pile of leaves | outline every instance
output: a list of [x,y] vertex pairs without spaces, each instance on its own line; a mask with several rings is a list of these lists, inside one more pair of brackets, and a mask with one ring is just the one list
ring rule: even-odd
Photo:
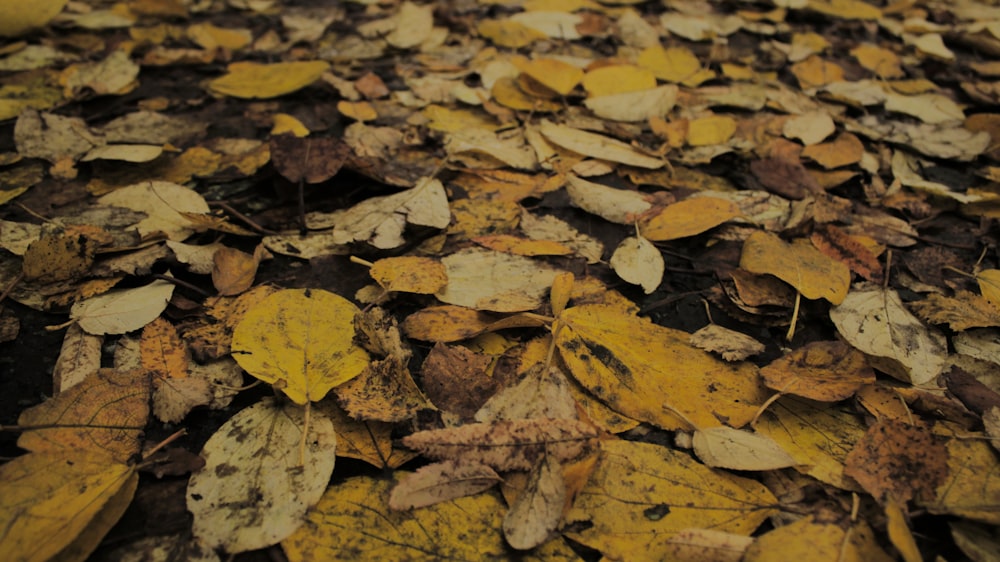
[[118,537],[98,550],[99,559],[206,560],[265,548],[292,561],[381,559],[668,560],[917,560],[942,555],[996,561],[1000,520],[1000,273],[997,252],[998,181],[1000,8],[973,1],[766,0],[762,2],[605,0],[311,2],[287,6],[273,0],[38,1],[0,25],[0,186],[0,336],[6,349],[35,345],[18,327],[28,308],[44,312],[65,335],[52,376],[52,397],[0,415],[22,452],[0,464],[0,551],[10,560],[87,560],[125,513],[167,482],[190,514],[180,529]]

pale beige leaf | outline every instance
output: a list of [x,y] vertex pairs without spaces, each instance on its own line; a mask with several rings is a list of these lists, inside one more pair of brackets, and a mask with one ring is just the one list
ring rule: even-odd
[[503,531],[508,543],[515,549],[524,550],[533,548],[547,541],[559,525],[567,494],[567,485],[560,465],[552,455],[545,455],[532,471],[525,489],[521,490],[512,504],[503,521]]
[[81,328],[88,333],[96,335],[113,334],[121,334],[141,328],[159,316],[165,309],[174,289],[174,284],[163,280],[157,280],[139,288],[114,290],[92,298],[77,302],[70,311],[70,317],[78,321]]
[[101,364],[103,337],[86,333],[79,325],[72,325],[67,331],[64,337],[60,353],[53,370],[53,387],[55,395],[68,389],[83,381],[88,375],[98,372]]
[[585,99],[583,104],[599,117],[616,121],[629,122],[636,122],[645,121],[652,117],[661,117],[667,115],[674,106],[678,95],[678,86],[671,84],[667,84],[652,89],[593,97]]
[[631,224],[637,216],[651,209],[652,205],[641,192],[613,188],[577,177],[572,174],[568,174],[566,190],[573,205],[586,211],[618,224]]
[[466,248],[441,259],[446,269],[448,285],[435,295],[443,302],[475,309],[499,312],[516,312],[534,309],[541,305],[558,271],[539,261],[525,257],[479,248]]
[[333,232],[333,243],[340,244],[364,241],[377,248],[386,249],[398,247],[404,243],[403,233],[407,224],[443,228],[450,223],[451,217],[447,196],[440,181],[436,179],[423,178],[413,188],[393,195],[370,198],[346,210],[332,213],[328,221],[336,225]]
[[706,466],[736,470],[749,470],[764,471],[794,466],[798,463],[774,440],[766,436],[722,426],[695,431],[693,438],[693,446],[695,454]]
[[559,369],[553,366],[547,369],[540,363],[532,367],[519,382],[496,393],[477,411],[474,417],[478,422],[488,422],[502,420],[541,418],[577,419],[577,406],[570,389],[570,383]]
[[202,196],[190,188],[166,181],[146,181],[118,189],[98,199],[102,205],[121,207],[144,213],[148,216],[135,226],[143,236],[159,232],[165,233],[170,240],[182,241],[195,232],[191,222],[180,213],[206,214],[210,212],[209,207]]
[[610,260],[609,265],[621,279],[629,283],[640,285],[646,294],[654,292],[662,282],[665,265],[661,252],[650,242],[641,236],[634,236],[624,239],[616,249]]
[[437,503],[476,494],[492,487],[503,479],[490,467],[476,462],[453,460],[446,460],[425,466],[412,473],[402,475],[389,496],[389,508],[395,510],[405,510],[423,507]]
[[694,346],[704,350],[720,354],[726,361],[742,361],[748,357],[760,354],[765,350],[764,344],[745,334],[714,324],[710,324],[693,333],[689,341]]
[[643,168],[657,169],[665,166],[665,161],[643,154],[624,142],[601,135],[592,133],[544,120],[539,127],[540,132],[551,142],[559,146],[586,156]]
[[943,334],[925,326],[905,308],[899,296],[894,290],[873,287],[852,290],[840,304],[831,308],[830,317],[843,337],[852,345],[869,356],[872,366],[896,378],[917,385],[929,384],[942,372],[947,355],[947,343]]

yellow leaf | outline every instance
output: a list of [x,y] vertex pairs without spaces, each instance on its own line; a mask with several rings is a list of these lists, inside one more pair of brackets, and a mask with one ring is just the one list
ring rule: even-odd
[[557,59],[547,58],[537,58],[520,65],[521,71],[542,85],[556,93],[565,96],[571,92],[584,76],[584,72],[578,67]]
[[948,297],[934,293],[930,293],[922,300],[907,303],[912,311],[927,322],[935,324],[947,324],[952,330],[963,331],[970,328],[1000,326],[1000,308],[981,295],[977,295],[969,291],[960,290],[952,297]]
[[[584,305],[567,309],[559,316],[556,339],[560,354],[574,378],[592,393],[621,414],[668,429],[686,428],[691,424],[702,429],[727,424],[737,428],[749,422],[764,399],[756,367],[749,363],[728,364],[688,344],[690,334],[654,324],[649,320],[626,313],[607,305]],[[680,420],[674,411],[686,418]]]
[[479,34],[488,39],[498,46],[517,49],[529,45],[537,40],[547,38],[544,33],[519,22],[510,20],[485,20],[479,23],[477,30]]
[[232,354],[242,368],[252,375],[277,387],[297,404],[317,401],[324,397],[330,389],[359,375],[369,361],[368,353],[353,343],[355,333],[354,318],[359,311],[355,305],[335,294],[323,290],[291,289],[274,293],[250,309],[236,327],[233,335]]
[[[193,531],[196,537],[213,547],[224,547],[227,552],[234,553],[267,547],[284,539],[299,527],[308,508],[320,500],[334,468],[336,437],[332,423],[319,409],[312,410],[306,431],[303,409],[287,403],[277,405],[271,397],[266,399],[237,413],[218,429],[206,443],[200,455],[205,461],[204,467],[191,476],[187,489],[187,508],[194,516]],[[300,453],[300,442],[307,444]],[[303,442],[303,431],[309,432]]]
[[370,276],[387,291],[396,291],[421,294],[433,294],[447,285],[448,279],[445,266],[438,260],[424,257],[405,256],[380,259],[375,262],[369,270]]
[[679,91],[676,85],[669,84],[658,87],[637,91],[589,97],[584,101],[584,105],[599,117],[616,121],[631,122],[637,122],[660,117],[667,115],[676,103]]
[[736,131],[737,123],[734,118],[724,115],[713,115],[691,120],[688,125],[687,143],[692,146],[704,146],[722,144],[728,141]]
[[772,470],[793,466],[797,463],[773,440],[762,435],[723,426],[696,431],[691,439],[694,452],[706,466],[739,470]]
[[94,530],[88,528],[106,507],[114,512],[104,514],[105,518],[116,521],[130,502],[138,481],[138,476],[132,468],[99,453],[77,450],[23,455],[0,466],[0,551],[7,560],[39,562],[50,560],[69,547],[79,538],[84,544],[75,545],[73,560],[85,560],[111,526],[106,526],[94,537],[83,537],[84,533]]
[[543,120],[539,128],[540,132],[552,143],[583,155],[642,168],[657,169],[666,165],[663,160],[643,154],[624,142],[601,135],[562,125],[559,125],[547,120]]
[[[496,495],[487,493],[455,499],[408,512],[391,511],[388,506],[392,480],[362,476],[348,479],[329,488],[320,501],[308,514],[305,524],[298,531],[282,542],[282,547],[290,562],[376,560],[505,560],[511,556],[501,531],[501,519],[506,507]],[[551,541],[524,558],[526,562],[544,560],[556,562],[579,560],[563,541]]]
[[952,435],[947,444],[948,456],[948,475],[944,483],[937,487],[936,497],[932,500],[917,503],[932,513],[952,515],[984,522],[994,525],[1000,524],[1000,512],[997,508],[1000,503],[1000,480],[996,476],[1000,471],[1000,461],[995,451],[986,440],[974,438],[966,431],[960,431],[960,436]]
[[271,63],[267,64],[244,61],[232,63],[227,67],[227,74],[208,82],[208,87],[215,94],[247,99],[268,99],[294,92],[312,84],[330,67],[326,61],[302,61]]
[[206,22],[192,25],[186,30],[187,37],[204,49],[211,51],[217,48],[221,48],[231,51],[238,50],[250,44],[253,39],[253,33],[248,29],[221,28]]
[[848,454],[865,433],[865,427],[857,417],[831,406],[793,397],[784,397],[772,405],[760,418],[755,428],[757,433],[768,436],[780,444],[797,462],[796,470],[839,488],[852,491],[861,491],[855,482],[844,475],[844,463]]
[[[19,447],[36,452],[57,452],[70,453],[79,450],[101,453],[123,463],[139,452],[142,431],[149,419],[150,378],[138,371],[117,371],[110,369],[103,369],[88,376],[83,381],[55,397],[22,412],[17,423],[26,428],[18,440]],[[28,428],[40,426],[37,430]]]
[[514,78],[504,77],[496,81],[491,89],[491,95],[497,103],[511,109],[522,111],[553,112],[563,108],[556,100],[548,100],[531,96],[523,91]]
[[829,62],[816,55],[806,59],[791,66],[790,70],[797,79],[801,88],[806,89],[815,88],[835,82],[844,80],[844,72],[842,68],[835,63]]
[[373,121],[379,117],[375,109],[370,103],[362,101],[360,102],[352,102],[345,100],[341,100],[337,105],[338,111],[345,117],[359,121]]
[[902,69],[899,57],[892,51],[870,43],[861,43],[850,51],[851,55],[855,57],[860,65],[873,72],[878,76],[885,79],[903,78],[905,74]]
[[395,469],[418,455],[413,452],[394,447],[392,434],[394,425],[389,423],[377,421],[362,421],[353,419],[341,408],[332,402],[327,401],[316,404],[314,410],[321,410],[332,421],[337,440],[336,456],[360,460],[381,469]]
[[667,206],[657,213],[640,221],[640,230],[643,236],[652,241],[664,241],[693,236],[704,232],[743,214],[737,204],[728,200],[711,197],[691,197]]
[[554,279],[550,293],[550,300],[553,314],[557,316],[564,310],[570,298],[574,281],[574,275],[570,272],[563,272],[556,275]]
[[602,450],[593,474],[578,496],[566,520],[588,521],[594,526],[583,531],[567,533],[569,538],[601,551],[607,559],[638,561],[656,561],[670,559],[664,554],[670,550],[669,538],[686,528],[706,528],[748,535],[772,514],[776,513],[777,500],[761,483],[705,467],[686,454],[653,444],[610,439],[602,443]]
[[808,0],[808,7],[823,14],[850,20],[876,20],[882,18],[882,13],[879,8],[861,0]]
[[980,271],[976,276],[982,295],[989,301],[995,305],[1000,306],[1000,270],[994,269]]
[[652,71],[632,65],[612,65],[598,68],[590,71],[583,77],[582,84],[589,97],[603,96],[649,90],[656,87],[656,78]]
[[741,561],[748,562],[785,562],[789,560],[805,560],[849,562],[890,562],[894,560],[878,544],[870,527],[863,521],[858,521],[852,528],[844,529],[834,521],[826,522],[816,520],[816,516],[811,515],[771,531],[758,538],[747,550]]
[[36,2],[26,2],[22,0],[1,0],[0,5],[0,13],[3,13],[3,18],[0,18],[0,36],[11,37],[21,35],[33,30],[44,26],[58,14],[66,4],[68,0],[43,0]]
[[885,505],[885,512],[887,520],[887,532],[891,541],[905,562],[922,562],[923,558],[917,545],[915,539],[906,522],[905,502],[890,502]]
[[637,64],[641,67],[646,68],[653,72],[656,78],[669,82],[682,82],[697,74],[702,68],[699,58],[687,48],[681,47],[673,47],[666,49],[659,45],[655,45],[644,50],[638,55]]
[[850,284],[850,270],[846,265],[821,253],[807,241],[790,244],[783,241],[776,235],[763,231],[756,231],[745,241],[740,263],[740,267],[753,273],[773,275],[791,285],[805,297],[811,299],[823,298],[833,304],[839,304],[846,298]]

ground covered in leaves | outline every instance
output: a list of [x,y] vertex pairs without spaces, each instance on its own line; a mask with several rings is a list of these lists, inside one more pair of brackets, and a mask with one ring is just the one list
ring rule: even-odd
[[0,176],[0,550],[8,560],[474,560],[997,560],[1000,515],[1000,258],[997,254],[1000,10],[986,2],[820,0],[702,1],[603,0],[282,2],[274,0],[41,0],[0,2]]

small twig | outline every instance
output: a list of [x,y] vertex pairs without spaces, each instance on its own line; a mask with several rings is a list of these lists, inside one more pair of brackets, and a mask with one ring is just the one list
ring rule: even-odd
[[188,289],[198,293],[207,298],[214,296],[203,289],[192,284],[176,278],[161,274],[154,274],[152,277],[163,280]]
[[5,288],[1,294],[0,292],[0,303],[2,303],[13,290],[16,286],[24,278],[24,274],[22,270]]
[[215,206],[221,209],[235,217],[244,223],[253,230],[262,234],[269,235],[277,234],[277,232],[266,228],[240,212],[224,201],[213,201],[208,203],[211,206]]
[[801,297],[801,293],[797,291],[792,314],[792,319],[786,334],[786,340],[790,341],[793,339],[800,309]]

